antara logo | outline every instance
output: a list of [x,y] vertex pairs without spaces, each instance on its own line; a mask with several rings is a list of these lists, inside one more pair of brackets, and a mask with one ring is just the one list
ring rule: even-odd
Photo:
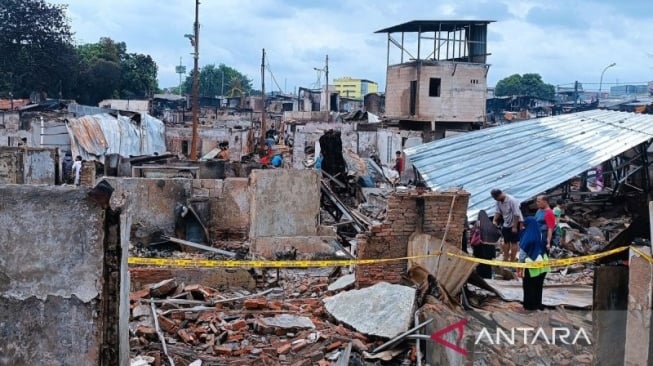
[[[554,327],[547,330],[544,328],[518,327],[505,330],[497,327],[493,332],[484,327],[476,336],[474,344],[477,345],[483,343],[495,345],[502,344],[514,345],[518,343],[526,345],[532,345],[538,342],[543,342],[547,344],[559,345],[561,344],[572,345],[578,344],[583,340],[585,345],[592,345],[591,341],[586,331],[581,327],[577,331],[573,328],[559,327]],[[455,323],[437,331],[431,334],[430,339],[465,356],[469,353],[461,345],[464,335],[464,328],[467,323],[467,319],[463,319]],[[453,343],[443,337],[450,332],[455,332],[455,343]],[[522,335],[521,339],[516,338],[516,335]]]

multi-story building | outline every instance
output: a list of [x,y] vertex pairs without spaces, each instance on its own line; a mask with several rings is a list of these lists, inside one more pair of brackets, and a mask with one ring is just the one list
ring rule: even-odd
[[490,66],[485,62],[488,54],[486,45],[489,20],[435,20],[431,21],[413,21],[383,29],[375,33],[387,33],[388,48],[385,105],[386,117],[432,132],[432,138],[444,137],[446,130],[469,130],[474,123],[484,122],[485,116],[485,107],[487,91],[487,74]]
[[365,79],[359,79],[348,77],[341,77],[343,78],[334,79],[333,85],[340,95],[342,97],[352,99],[362,100],[364,96],[370,93],[378,93],[378,83]]

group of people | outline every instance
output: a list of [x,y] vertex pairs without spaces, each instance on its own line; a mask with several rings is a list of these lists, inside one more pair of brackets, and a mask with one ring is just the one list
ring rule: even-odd
[[[548,254],[553,245],[558,245],[557,216],[551,207],[547,195],[538,195],[535,202],[537,209],[535,215],[524,218],[520,208],[520,202],[510,195],[498,189],[494,189],[489,193],[496,202],[493,224],[500,227],[502,238],[503,236],[502,251],[504,261],[518,261],[523,263],[548,261]],[[524,295],[523,304],[525,310],[543,310],[542,298],[543,286],[546,274],[550,269],[546,267],[528,268],[524,270],[518,270],[518,275],[522,277],[523,291]]]
[[64,158],[62,162],[62,182],[66,184],[74,184],[79,187],[80,183],[82,165],[82,156],[76,156],[74,161],[73,161],[71,152],[66,152]]

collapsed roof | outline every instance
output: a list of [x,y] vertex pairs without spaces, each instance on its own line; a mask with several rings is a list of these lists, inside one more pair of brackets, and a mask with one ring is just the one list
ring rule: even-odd
[[434,190],[461,187],[471,194],[468,210],[468,219],[473,221],[480,210],[485,210],[489,213],[493,212],[495,203],[490,195],[490,189],[499,188],[522,201],[553,188],[586,171],[641,144],[648,143],[653,139],[653,115],[647,115],[601,110],[592,110],[583,112],[529,120],[457,135],[406,149],[405,153],[430,188]]

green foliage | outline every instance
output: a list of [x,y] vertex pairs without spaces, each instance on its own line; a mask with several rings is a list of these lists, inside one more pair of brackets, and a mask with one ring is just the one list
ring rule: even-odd
[[158,90],[157,81],[157,66],[153,59],[148,55],[133,53],[127,53],[127,48],[125,42],[116,42],[109,38],[101,38],[98,43],[86,44],[78,47],[78,52],[81,59],[80,69],[81,73],[80,93],[79,98],[81,103],[96,104],[103,99],[112,98],[123,98],[127,99],[138,98],[147,98]]
[[77,56],[75,51],[71,44],[73,35],[65,14],[66,6],[49,4],[42,0],[1,0],[0,5],[0,93],[5,94],[12,92],[15,97],[27,97],[33,91],[46,92],[51,95],[58,95],[60,91],[65,95],[71,94],[74,87],[75,79],[70,77],[74,72]]
[[[252,80],[235,69],[221,63],[217,68],[213,63],[200,68],[199,79],[199,95],[204,96],[211,97],[224,95],[229,96],[233,96],[246,95],[252,93]],[[192,90],[192,69],[191,72],[186,78],[182,86],[182,90],[189,95]]]
[[136,53],[127,53],[127,45],[123,42],[116,42],[109,38],[101,38],[98,43],[85,44],[75,48],[72,44],[72,32],[66,14],[66,5],[51,5],[42,0],[0,0],[0,95],[5,96],[12,92],[14,97],[29,97],[31,92],[46,92],[49,97],[75,98],[82,103],[93,105],[106,98],[146,98],[158,91],[157,80],[157,65],[150,56]]
[[527,73],[522,75],[516,74],[510,76],[503,79],[498,82],[495,88],[495,96],[507,96],[518,95],[535,97],[543,99],[554,99],[555,89],[553,85],[544,83],[540,75],[536,73]]

